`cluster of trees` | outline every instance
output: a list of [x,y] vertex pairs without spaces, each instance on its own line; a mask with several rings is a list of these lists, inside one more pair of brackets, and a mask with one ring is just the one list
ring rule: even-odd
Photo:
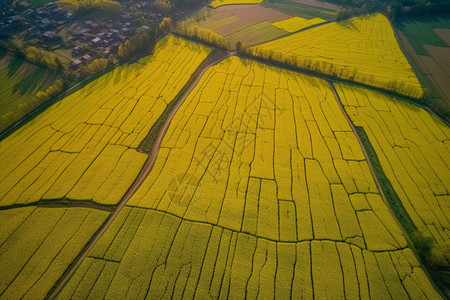
[[60,79],[58,80],[57,80],[51,85],[44,90],[40,91],[38,91],[34,97],[35,101],[33,102],[37,104],[36,107],[44,103],[52,98],[61,92],[65,86],[64,81]]
[[156,3],[159,8],[164,12],[170,12],[173,8],[172,2],[169,0],[156,0]]
[[172,24],[172,19],[169,17],[164,17],[160,23],[158,27],[159,30],[163,32],[168,30]]
[[112,59],[101,58],[97,59],[96,59],[91,62],[80,67],[79,70],[82,75],[92,75],[96,73],[104,70],[108,67],[112,66],[114,63]]
[[154,31],[150,29],[151,30],[145,30],[141,28],[136,31],[134,35],[118,47],[118,53],[117,55],[119,59],[123,59],[127,58],[136,53],[140,50],[144,48],[149,47],[154,43],[155,39]]
[[121,4],[117,1],[111,0],[60,0],[60,4],[68,8],[69,10],[77,12],[84,12],[88,10],[94,9],[107,11],[114,12],[121,12],[122,8]]
[[37,64],[54,70],[61,69],[62,67],[60,60],[53,54],[50,52],[40,49],[39,49],[34,46],[28,46],[23,50],[23,54],[24,54],[26,59],[29,61]]
[[216,33],[214,31],[203,28],[196,25],[188,26],[181,26],[176,27],[176,32],[182,35],[193,37],[200,40],[218,47],[223,48],[230,50],[233,48],[230,42],[223,37],[223,36]]
[[2,132],[12,125],[43,104],[60,93],[67,85],[64,80],[58,79],[53,84],[49,86],[44,90],[38,92],[34,95],[30,96],[24,101],[19,104],[13,111],[9,111],[0,116],[0,132]]
[[393,21],[396,17],[409,16],[424,16],[439,13],[446,13],[450,12],[450,1],[446,0],[326,0],[328,1],[347,6],[345,8],[341,8],[337,13],[337,19],[343,19],[356,14],[360,14],[378,10],[382,11]]

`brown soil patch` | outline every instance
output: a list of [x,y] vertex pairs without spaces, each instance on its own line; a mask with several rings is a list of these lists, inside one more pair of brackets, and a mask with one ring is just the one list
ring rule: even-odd
[[426,49],[430,54],[430,56],[417,55],[408,40],[403,34],[399,33],[400,39],[406,50],[412,57],[417,64],[424,75],[429,78],[442,97],[443,102],[450,103],[450,67],[450,47],[439,47],[427,45],[424,45]]
[[440,37],[440,38],[446,42],[449,47],[450,45],[450,29],[446,28],[439,28],[434,30]]
[[450,47],[440,47],[428,45],[424,45],[424,46],[430,55],[432,59],[436,62],[438,66],[440,66],[445,73],[450,79]]
[[[198,26],[214,30],[218,34],[225,36],[232,34],[253,25],[263,22],[273,23],[290,18],[291,16],[273,9],[264,7],[258,4],[254,4],[250,5],[228,5],[219,7],[211,11],[209,16],[206,19],[197,21]],[[219,26],[214,24],[222,24]]]

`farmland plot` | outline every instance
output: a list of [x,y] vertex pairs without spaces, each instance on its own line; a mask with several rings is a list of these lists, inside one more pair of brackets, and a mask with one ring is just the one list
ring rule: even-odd
[[423,89],[398,45],[391,26],[387,18],[379,13],[357,17],[344,21],[331,23],[306,30],[292,35],[250,48],[249,52],[253,55],[271,59],[342,78],[393,91],[400,94],[418,98],[423,97]]
[[148,133],[151,127],[211,50],[203,46],[171,36],[167,36],[159,42],[155,49],[155,54],[135,64],[120,67],[108,74],[101,77],[53,106],[12,135],[0,143],[0,154],[2,158],[2,167],[0,171],[0,206],[6,206],[36,202],[42,199],[49,200],[88,200],[107,205],[117,204],[138,174],[147,156],[135,150]]
[[318,18],[316,18],[308,20],[303,18],[298,17],[294,17],[282,21],[276,22],[272,24],[276,27],[284,30],[291,33],[311,26],[325,22],[327,22],[325,20]]
[[223,44],[228,44],[228,48],[235,48],[237,42],[250,46],[269,41],[269,40],[288,35],[287,31],[273,25],[272,23],[292,18],[291,15],[268,8],[255,4],[257,5],[234,5],[219,7],[215,9],[208,8],[204,8],[194,15],[182,21],[177,24],[177,31],[184,35],[197,37],[206,40],[202,35],[214,35],[223,40]]
[[400,100],[370,91],[338,84],[336,87],[347,112],[355,126],[361,126],[365,131],[377,155],[384,172],[417,229],[425,235],[433,238],[437,247],[433,251],[435,263],[447,265],[450,263],[450,158],[450,131],[449,127],[423,109]]
[[2,83],[2,87],[0,91],[0,133],[18,121],[37,107],[42,104],[33,97],[39,90],[44,90],[61,77],[61,74],[32,64],[25,61],[24,59],[12,56],[0,50],[0,80]]
[[81,251],[85,245],[106,219],[109,212],[86,208],[47,208],[25,207],[0,211],[1,224],[0,229],[0,299],[21,299],[22,297],[30,299],[43,299]]
[[213,0],[210,4],[210,6],[215,8],[220,6],[234,4],[257,4],[262,2],[264,0]]
[[440,298],[426,276],[380,196],[356,137],[334,99],[332,91],[325,81],[253,62],[232,57],[207,70],[202,78],[175,116],[162,143],[153,171],[114,222],[60,294],[60,299],[93,297],[144,298],[203,298],[207,297],[252,298],[375,298],[379,299],[418,298]]

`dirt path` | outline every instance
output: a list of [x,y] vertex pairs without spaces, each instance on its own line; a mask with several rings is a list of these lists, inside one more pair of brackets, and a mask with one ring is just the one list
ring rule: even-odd
[[417,251],[414,246],[408,234],[392,209],[385,195],[382,187],[376,174],[371,161],[364,145],[359,135],[358,134],[354,125],[344,108],[341,101],[340,97],[337,92],[332,82],[328,81],[330,87],[333,92],[335,99],[352,130],[356,136],[362,150],[371,173],[381,197],[396,223],[397,223],[405,238],[408,244],[408,246],[413,252],[417,258],[421,265],[421,267],[425,272],[429,279],[429,280],[433,285],[436,291],[445,299],[439,287],[437,287],[429,273],[427,267],[422,263]]
[[212,66],[229,57],[235,53],[233,52],[226,52],[226,55],[216,59],[202,68],[201,72],[195,78],[174,107],[170,112],[165,122],[161,128],[155,141],[150,154],[140,172],[135,180],[112,213],[106,221],[85,247],[79,255],[49,293],[47,297],[49,299],[55,299],[60,292],[76,271],[83,261],[94,247],[99,240],[109,227],[126,204],[141,186],[152,170],[158,154],[162,141],[175,114],[198,83],[206,71]]

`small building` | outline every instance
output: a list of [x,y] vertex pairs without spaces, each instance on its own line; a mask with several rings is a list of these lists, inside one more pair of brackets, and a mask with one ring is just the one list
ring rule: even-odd
[[82,59],[83,61],[88,62],[90,62],[94,59],[88,54],[87,54],[83,56]]
[[75,60],[71,62],[71,67],[74,69],[78,68],[82,63],[82,61],[78,59]]
[[91,40],[91,43],[90,41],[91,46],[97,47],[101,45],[102,44],[102,40],[98,37],[95,37],[95,38]]
[[86,52],[87,52],[86,46],[85,48],[83,45],[78,45],[72,49],[72,56],[75,57],[85,53]]
[[60,42],[61,38],[58,34],[53,31],[47,31],[43,33],[42,36],[43,41],[47,44],[55,44],[59,42]]

